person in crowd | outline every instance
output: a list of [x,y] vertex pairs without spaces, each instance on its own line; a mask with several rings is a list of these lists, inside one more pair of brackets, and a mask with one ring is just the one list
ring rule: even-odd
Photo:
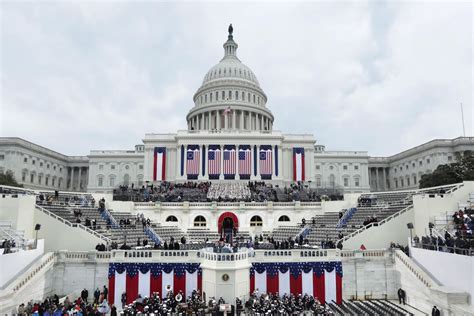
[[405,305],[406,303],[405,304],[406,292],[401,288],[399,288],[397,292],[398,297],[399,301],[399,304],[401,304]]
[[436,307],[438,306],[434,306],[432,310],[432,311],[431,315],[434,316],[439,316],[441,315],[440,310]]
[[84,288],[81,292],[81,297],[83,301],[87,303],[88,295],[88,290]]

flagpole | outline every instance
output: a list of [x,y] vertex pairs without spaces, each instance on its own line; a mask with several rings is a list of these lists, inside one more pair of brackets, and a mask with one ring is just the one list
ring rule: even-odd
[[463,130],[463,134],[464,138],[466,136],[465,133],[465,128],[464,117],[463,110],[463,106],[462,101],[460,104],[461,108],[462,122]]

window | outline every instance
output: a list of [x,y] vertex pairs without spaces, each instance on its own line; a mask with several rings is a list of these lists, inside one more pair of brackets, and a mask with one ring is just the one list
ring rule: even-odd
[[98,177],[98,186],[101,187],[103,186],[103,177]]
[[225,100],[225,91],[222,91],[221,96],[222,94],[222,100]]
[[428,165],[430,163],[430,159],[428,157],[427,161]]
[[407,186],[410,186],[410,179],[411,178],[407,177]]
[[50,167],[50,165],[48,163],[46,167],[47,167],[48,170]]
[[34,174],[31,174],[30,177],[30,182],[33,183],[34,181]]
[[422,161],[419,161],[419,166],[422,166]]
[[319,170],[320,170],[320,165],[316,165],[316,169]]
[[345,187],[349,186],[349,180],[346,176],[344,179],[343,177],[343,182]]
[[43,167],[43,162],[40,162],[40,167]]
[[115,177],[111,176],[109,180],[109,185],[110,187],[114,187],[115,183]]
[[415,167],[415,163],[413,161],[412,166],[414,169]]
[[215,97],[217,102],[219,98],[219,93],[217,92],[215,92]]
[[242,101],[245,101],[245,94],[246,93],[242,92],[241,97]]
[[139,165],[139,169],[142,170],[143,170],[143,165]]
[[62,168],[61,166],[59,171],[62,172]]
[[407,171],[409,167],[408,164],[405,166],[406,168]]
[[213,95],[214,94],[210,93],[210,102],[214,101],[213,100]]
[[38,183],[41,184],[42,182],[42,177],[40,174],[38,177]]
[[249,92],[247,96],[248,102],[250,102],[250,94]]
[[32,160],[32,164],[35,165],[36,161],[34,160]]
[[238,100],[239,99],[238,92],[239,91],[235,91],[235,99]]
[[288,216],[287,215],[283,215],[279,217],[278,221],[281,222],[289,222],[290,220]]
[[414,184],[418,183],[417,182],[417,176],[415,175],[414,174],[413,179]]
[[257,226],[261,227],[263,224],[262,220],[260,216],[255,215],[255,216],[252,217],[250,221],[250,225],[251,227],[255,227]]
[[202,216],[201,215],[197,216],[194,220],[194,227],[206,227],[206,219]]
[[346,166],[345,164],[343,167],[343,170],[347,170],[348,168],[347,164]]
[[405,186],[404,185],[404,181],[402,178],[400,181],[401,187]]
[[1,155],[0,156],[0,160],[4,160],[5,156],[3,154]]
[[24,163],[27,163],[28,159],[25,157],[24,159]]
[[99,165],[99,170],[103,170],[104,165]]
[[115,165],[111,165],[111,170],[115,170]]
[[26,180],[26,172],[23,172],[22,175],[22,182],[25,182]]
[[54,188],[55,184],[55,179],[53,176],[52,181],[52,185]]
[[359,187],[360,185],[360,179],[356,177],[355,179],[354,177],[354,185],[355,187]]
[[395,188],[398,188],[398,180],[396,179],[394,180],[395,184]]
[[130,177],[127,173],[126,175],[125,173],[123,183],[126,187],[127,186],[130,184]]
[[329,182],[331,187],[335,187],[335,177],[332,173],[329,177]]
[[316,185],[317,187],[321,187],[321,179],[322,178],[318,177],[316,179]]
[[49,185],[49,177],[46,177],[45,180],[45,185]]
[[125,168],[127,171],[129,169],[129,165],[126,165]]
[[232,91],[228,91],[228,99],[231,100],[232,98]]
[[334,166],[331,165],[329,169],[332,170],[334,169]]
[[176,216],[171,215],[172,216],[168,216],[166,219],[166,222],[178,222],[178,220]]
[[397,168],[394,168],[394,173],[398,172],[397,171]]
[[253,95],[253,102],[255,105],[256,101],[256,97],[257,96]]
[[357,166],[356,164],[354,167],[354,170],[358,170],[359,168],[358,164]]
[[[452,161],[452,156],[448,156],[448,161]],[[0,159],[1,161],[1,156]]]

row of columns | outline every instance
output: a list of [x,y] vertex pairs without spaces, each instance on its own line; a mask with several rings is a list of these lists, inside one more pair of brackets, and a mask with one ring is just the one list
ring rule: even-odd
[[[87,186],[88,178],[88,168],[86,167],[68,167],[69,180],[67,184],[67,190],[74,191],[81,191],[86,190]],[[75,177],[75,171],[77,168],[77,185],[75,182],[76,178]]]
[[[231,112],[225,115],[224,110],[216,110],[195,115],[188,120],[188,129],[191,130],[237,129],[237,121],[239,121],[239,129],[252,130],[271,130],[272,126],[272,123],[270,118],[261,114],[248,111],[238,110],[231,110]],[[221,119],[223,121],[223,128]]]
[[384,167],[371,167],[369,170],[371,191],[385,191],[389,190],[389,185],[387,182],[387,175],[388,169]]
[[[260,180],[261,176],[260,172],[259,153],[260,149],[257,144],[257,160],[256,165],[254,159],[254,145],[251,145],[251,165],[250,180]],[[282,175],[282,150],[280,146],[278,146],[278,176],[276,173],[275,146],[272,145],[272,179],[276,178],[280,178]],[[202,146],[200,146],[200,153],[199,170],[198,179],[202,179],[206,180],[209,179],[208,151],[208,147],[206,145],[205,163],[205,170],[203,176],[202,169],[202,159],[203,155]],[[220,175],[219,180],[224,180],[224,160],[223,149],[224,145],[221,145],[220,166]],[[239,145],[236,145],[236,154],[235,179],[238,180],[240,179],[239,174],[238,149]],[[187,176],[187,172],[186,153],[187,149],[185,144],[184,149],[185,153],[184,155],[184,159],[183,177],[186,178]],[[256,177],[255,174],[255,166],[256,168]],[[180,166],[178,163],[178,169]],[[181,151],[181,147],[179,150]]]

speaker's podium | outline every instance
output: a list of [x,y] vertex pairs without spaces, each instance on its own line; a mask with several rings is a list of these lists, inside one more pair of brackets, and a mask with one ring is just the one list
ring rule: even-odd
[[235,300],[237,297],[245,301],[249,297],[250,285],[250,280],[249,275],[251,265],[249,261],[249,251],[246,249],[239,249],[239,252],[231,252],[231,248],[222,248],[220,252],[216,252],[211,249],[202,251],[202,260],[201,264],[203,285],[202,283],[202,289],[208,299],[213,297],[217,300],[222,297],[227,304],[235,305]]

